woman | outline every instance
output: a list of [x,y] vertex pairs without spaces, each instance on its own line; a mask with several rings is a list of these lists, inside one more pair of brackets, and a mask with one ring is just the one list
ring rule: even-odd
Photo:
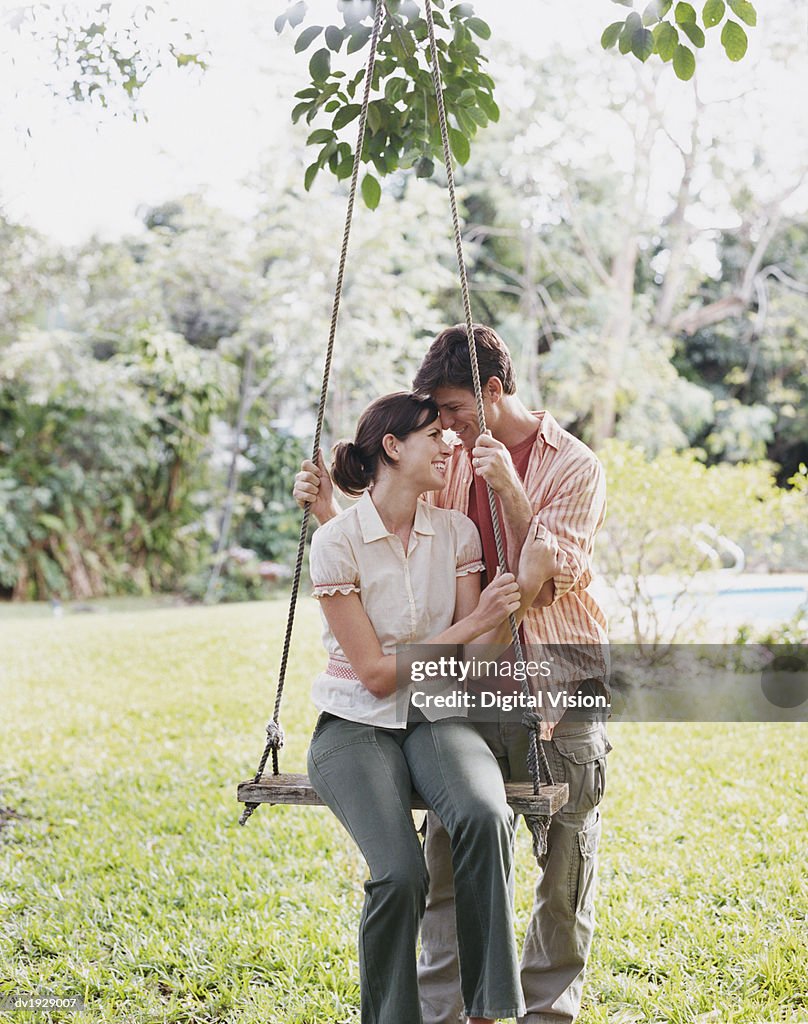
[[[434,508],[418,499],[423,492],[442,488],[450,448],[443,440],[435,404],[401,392],[376,400],[361,416],[354,442],[337,445],[331,474],[340,489],[360,500],[316,531],[312,543],[310,565],[314,594],[321,601],[329,666],[315,681],[312,695],[321,712],[309,749],[309,774],[315,789],[351,834],[366,860],[370,874],[360,926],[359,951],[362,1022],[377,1024],[421,1024],[416,977],[416,944],[428,883],[423,857],[409,809],[413,786],[442,819],[450,835],[455,876],[462,989],[470,1023],[517,1016],[523,1012],[512,919],[512,818],[497,762],[477,732],[465,722],[430,724],[396,688],[396,645],[424,643],[453,645],[506,640],[508,614],[522,614],[535,598],[536,588],[522,592],[512,574],[498,575],[480,595],[481,549],[475,526],[458,511]],[[520,558],[519,579],[544,579],[556,562],[552,542],[533,528]]]

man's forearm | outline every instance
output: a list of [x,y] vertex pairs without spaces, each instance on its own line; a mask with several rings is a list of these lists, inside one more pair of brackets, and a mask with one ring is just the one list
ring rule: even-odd
[[[509,569],[516,574],[518,569],[519,558],[533,515],[533,511],[526,493],[521,486],[515,486],[500,495],[505,522],[505,530],[508,553]],[[553,576],[542,582],[530,604],[534,607],[547,607],[552,604],[555,598],[555,586]]]
[[508,556],[508,569],[516,575],[518,568],[519,558],[533,515],[533,511],[526,493],[519,482],[502,491],[499,495],[502,507]]

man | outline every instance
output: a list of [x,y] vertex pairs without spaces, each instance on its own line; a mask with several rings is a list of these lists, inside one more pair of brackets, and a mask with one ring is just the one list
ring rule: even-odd
[[[480,530],[488,579],[496,572],[497,558],[486,483],[494,490],[500,509],[507,560],[512,564],[518,557],[533,514],[555,536],[561,553],[558,573],[545,584],[521,625],[524,643],[570,645],[590,651],[586,668],[571,662],[562,681],[567,691],[598,692],[605,677],[606,621],[588,590],[595,535],[603,522],[606,484],[596,456],[545,412],[531,413],[518,398],[512,360],[505,344],[491,328],[475,324],[474,333],[488,435],[480,435],[465,326],[457,325],[442,332],[433,342],[415,378],[414,390],[430,395],[439,407],[442,426],[455,432],[460,441],[447,467],[445,489],[430,496],[440,505],[467,513]],[[610,749],[603,723],[559,714],[555,722],[547,715],[541,725],[542,741],[555,781],[569,784],[569,802],[552,818],[522,955],[521,977],[527,1011],[520,1024],[570,1024],[580,1009],[585,967],[594,928],[593,902],[601,824],[598,807],[605,788],[606,755]],[[447,834],[434,814],[429,814],[425,850],[431,885],[423,925],[419,977],[424,1024],[454,1024],[464,1019],[459,983],[451,861]],[[509,781],[526,780],[527,730],[511,720],[479,725]],[[325,466],[305,462],[293,490],[298,503],[312,501],[312,512],[321,522],[339,512]]]

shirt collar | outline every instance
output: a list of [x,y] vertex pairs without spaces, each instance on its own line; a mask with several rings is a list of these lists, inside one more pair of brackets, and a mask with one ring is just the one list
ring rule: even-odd
[[[371,498],[369,491],[364,491],[356,504],[357,514],[364,543],[370,543],[392,535],[385,526]],[[435,531],[431,523],[429,509],[425,502],[419,499],[417,506],[413,528],[415,532],[424,535],[434,535]]]
[[544,411],[532,413],[540,420],[539,433],[539,437],[557,450],[560,446],[562,439],[562,429],[551,413]]
[[[549,444],[554,448],[558,449],[562,440],[562,429],[550,412],[545,411],[532,411],[531,415],[539,421],[538,438]],[[471,452],[458,441],[456,447],[460,448],[465,457],[463,465],[471,470]]]

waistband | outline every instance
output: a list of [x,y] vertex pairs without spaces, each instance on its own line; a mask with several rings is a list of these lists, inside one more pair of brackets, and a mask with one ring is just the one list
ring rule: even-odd
[[346,659],[331,655],[326,666],[325,673],[333,678],[355,681],[360,679],[350,664]]

